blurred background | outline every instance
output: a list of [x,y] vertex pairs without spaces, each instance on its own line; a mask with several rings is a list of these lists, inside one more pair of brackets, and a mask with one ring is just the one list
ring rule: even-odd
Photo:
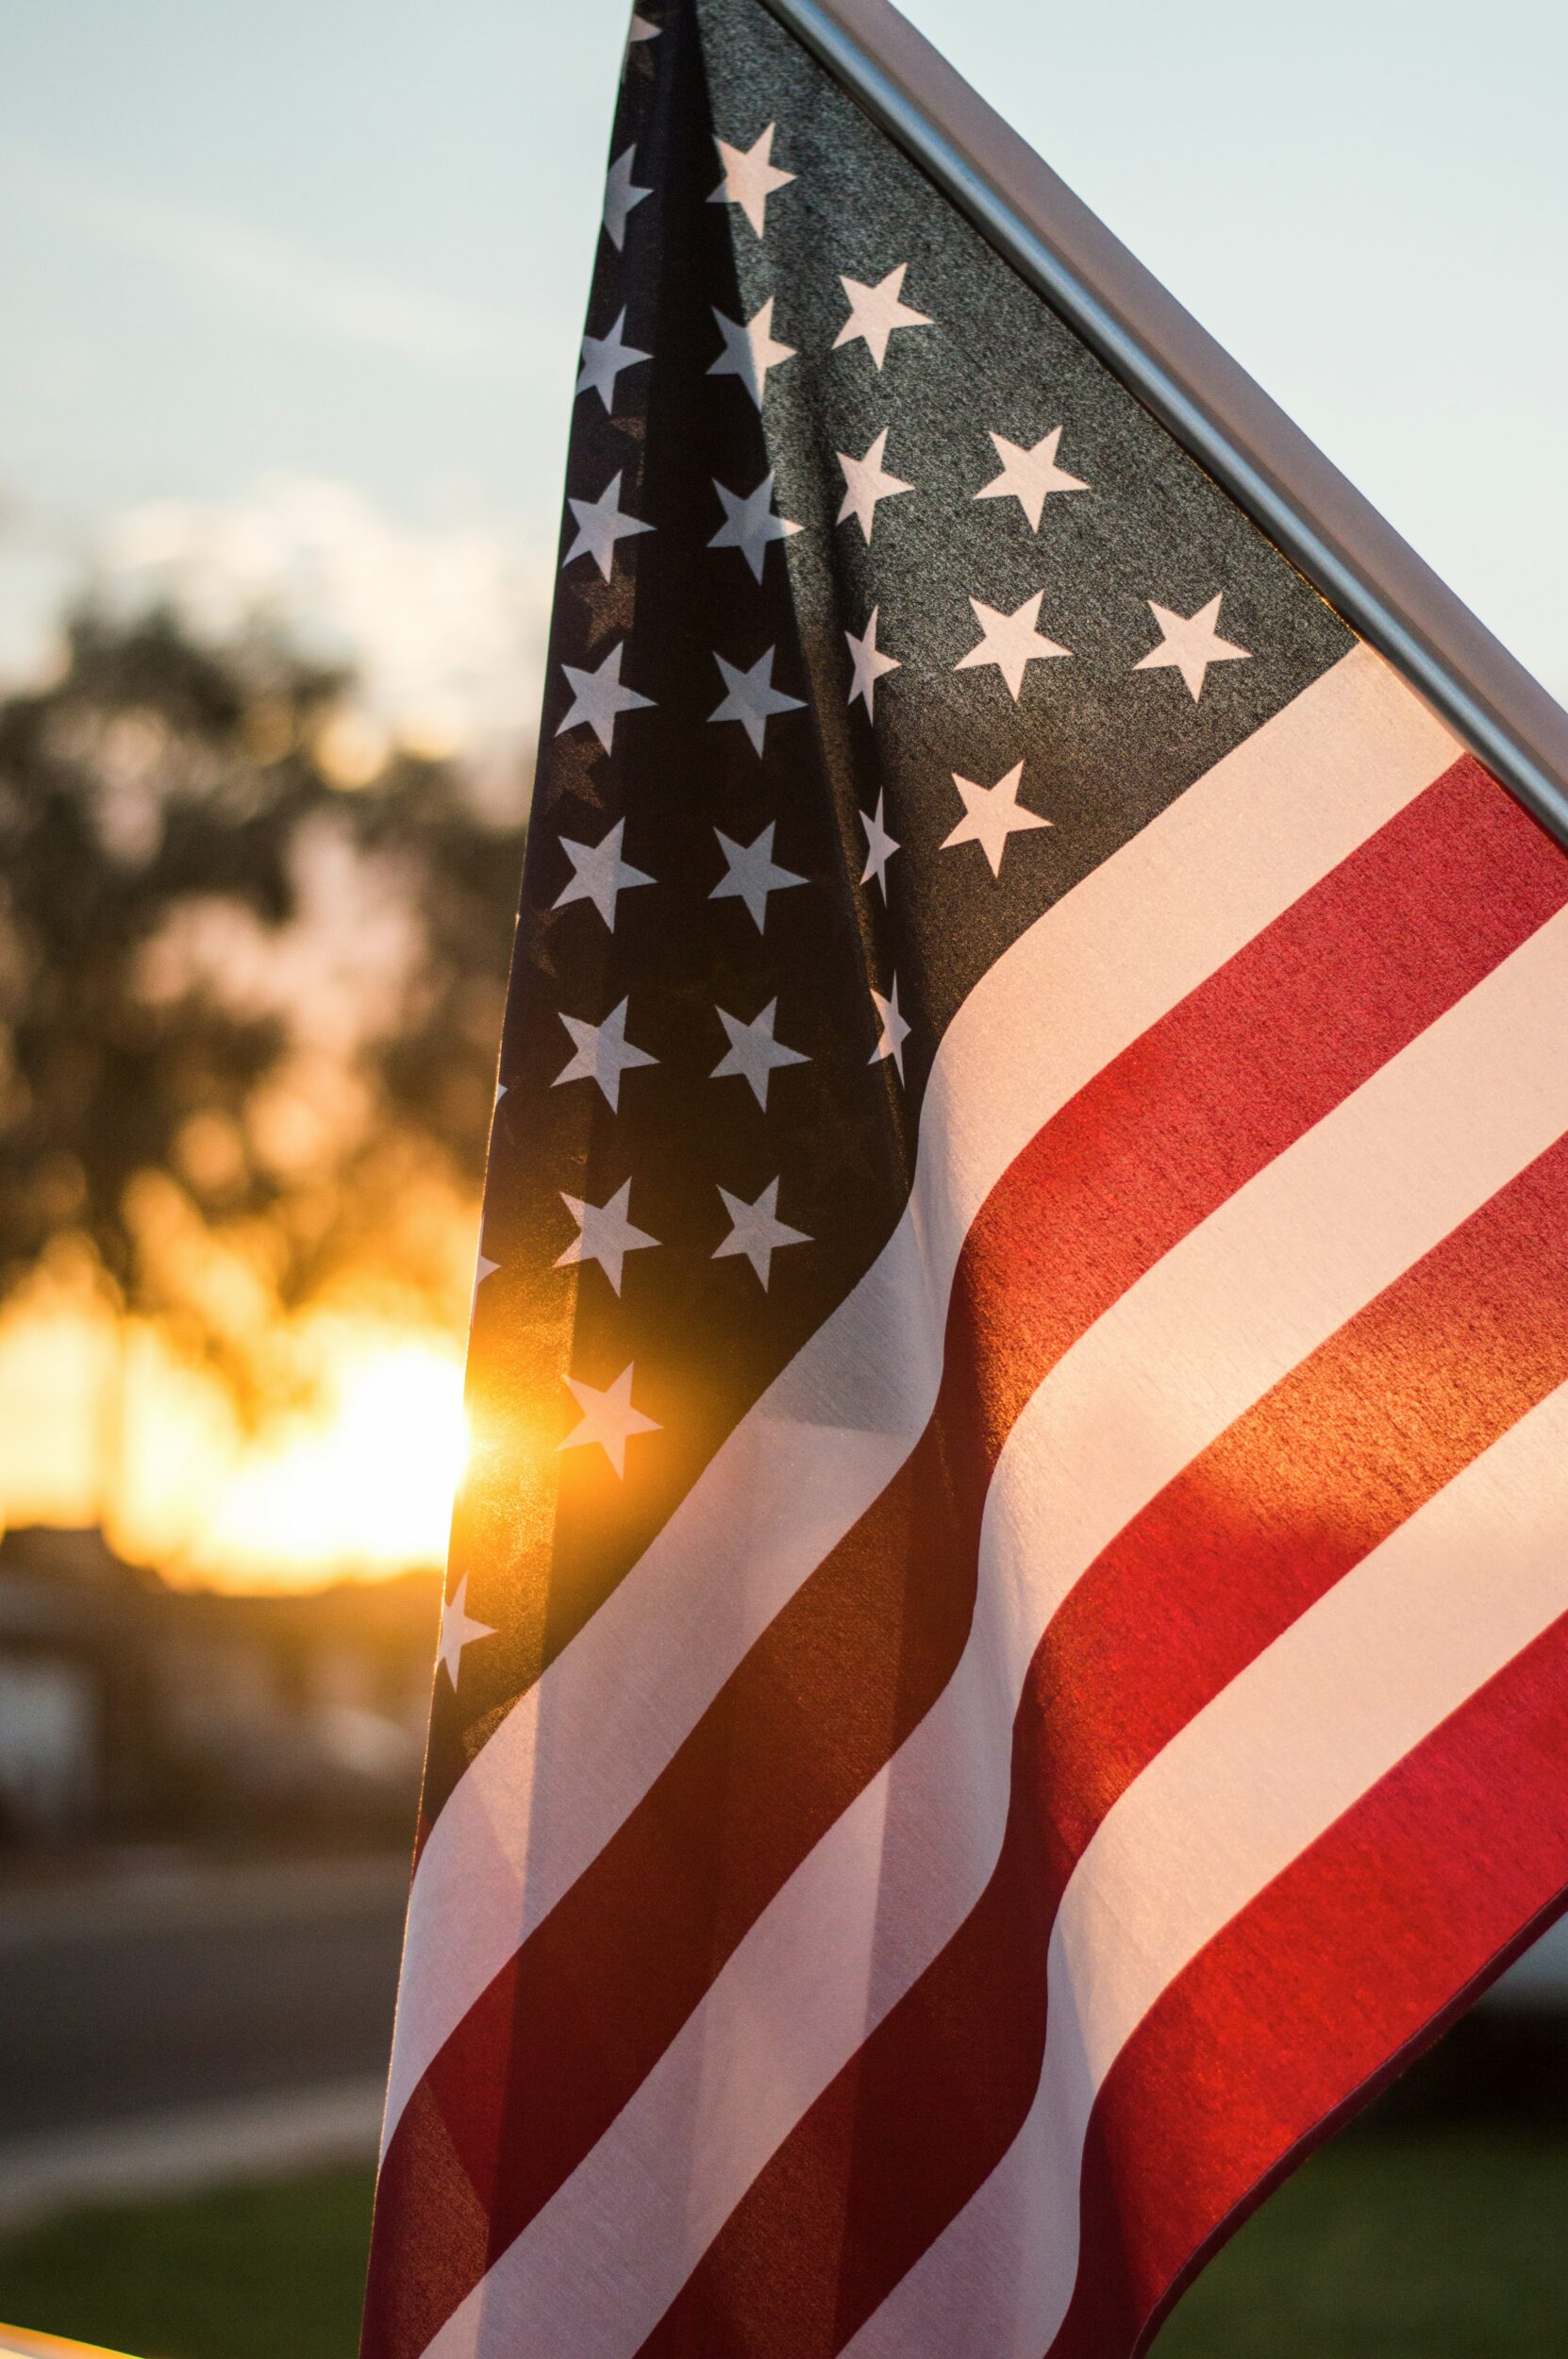
[[[192,0],[59,0],[7,14],[0,89],[0,2316],[181,2359],[350,2351],[448,1515],[464,1457],[461,1373],[486,1129],[522,848],[575,354],[626,19],[621,0],[331,0],[215,9]],[[1568,694],[1568,442],[1561,430],[1568,217],[1558,161],[1568,17],[1533,0],[1497,0],[1482,27],[1452,0],[1323,0],[1308,21],[1224,0],[1054,11],[1033,0],[912,0],[909,12],[1266,385],[1553,691]],[[1568,2351],[1566,1955],[1557,1940],[1245,2233],[1161,2347],[1281,2353]]]

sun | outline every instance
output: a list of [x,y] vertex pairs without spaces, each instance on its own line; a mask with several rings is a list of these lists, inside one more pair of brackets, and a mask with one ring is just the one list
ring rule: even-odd
[[92,1306],[32,1299],[0,1316],[0,1508],[7,1525],[102,1523],[114,1548],[132,1561],[155,1564],[174,1581],[242,1589],[308,1588],[345,1578],[372,1580],[444,1562],[454,1496],[468,1458],[460,1337],[340,1310],[299,1313],[288,1328],[289,1357],[298,1379],[297,1399],[246,1430],[217,1377],[178,1354],[156,1326],[116,1322]]
[[387,1340],[351,1333],[338,1340],[318,1409],[291,1421],[236,1467],[189,1563],[209,1579],[233,1579],[246,1569],[274,1582],[318,1581],[337,1572],[370,1578],[444,1560],[453,1498],[468,1455],[468,1432],[462,1406],[460,1363],[453,1353],[419,1337]]

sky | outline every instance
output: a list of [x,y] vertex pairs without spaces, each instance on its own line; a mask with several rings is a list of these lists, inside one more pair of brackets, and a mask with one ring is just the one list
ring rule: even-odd
[[[8,10],[0,155],[0,676],[42,662],[60,599],[92,567],[136,583],[172,566],[223,607],[224,584],[305,611],[313,629],[365,649],[384,704],[427,740],[520,729],[537,689],[575,365],[626,10],[622,0],[58,0]],[[1568,198],[1559,163],[1568,12],[1543,0],[1318,0],[1309,11],[1223,0],[1105,0],[1068,10],[1043,0],[910,0],[909,14],[1342,466],[1546,684],[1568,698],[1568,458],[1561,420],[1568,343]]]

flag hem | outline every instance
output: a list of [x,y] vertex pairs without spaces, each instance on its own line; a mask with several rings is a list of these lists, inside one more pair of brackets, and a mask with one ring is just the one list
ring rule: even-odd
[[888,0],[763,0],[767,8],[913,159],[1024,278],[1037,290],[1283,551],[1326,600],[1386,659],[1540,823],[1568,846],[1568,714],[1279,408]]

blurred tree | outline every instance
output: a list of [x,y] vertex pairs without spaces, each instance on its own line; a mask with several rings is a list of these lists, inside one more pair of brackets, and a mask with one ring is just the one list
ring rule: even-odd
[[223,651],[196,644],[168,614],[117,623],[89,612],[75,621],[58,679],[0,705],[0,1294],[62,1244],[91,1254],[124,1306],[172,1325],[184,1345],[220,1362],[240,1396],[268,1390],[267,1340],[280,1312],[349,1284],[446,1316],[466,1292],[522,848],[522,825],[498,826],[478,808],[459,767],[378,748],[343,674],[321,670],[263,637]]

